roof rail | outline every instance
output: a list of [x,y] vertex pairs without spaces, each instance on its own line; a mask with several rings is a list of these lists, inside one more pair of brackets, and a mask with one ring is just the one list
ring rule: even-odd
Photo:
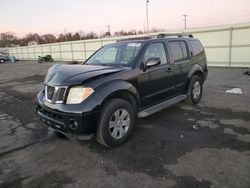
[[186,37],[193,38],[193,35],[189,33],[159,33],[157,37],[158,38],[162,38],[174,36],[179,37]]
[[117,42],[131,41],[136,40],[148,40],[153,38],[151,37],[133,37],[131,38],[126,38],[117,40]]

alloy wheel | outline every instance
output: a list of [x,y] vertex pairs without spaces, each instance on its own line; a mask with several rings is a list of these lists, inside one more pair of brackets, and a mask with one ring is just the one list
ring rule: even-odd
[[199,81],[195,81],[197,82],[194,82],[193,89],[193,96],[195,100],[199,99],[201,92],[201,85]]
[[111,136],[115,139],[121,139],[127,132],[129,128],[130,122],[130,117],[128,111],[125,109],[117,109],[112,115],[109,122],[109,132]]

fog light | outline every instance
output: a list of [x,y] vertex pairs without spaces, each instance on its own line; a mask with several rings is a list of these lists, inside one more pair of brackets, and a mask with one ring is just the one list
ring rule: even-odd
[[69,125],[70,129],[75,130],[77,129],[78,125],[77,121],[76,121],[72,119],[69,121],[68,127]]

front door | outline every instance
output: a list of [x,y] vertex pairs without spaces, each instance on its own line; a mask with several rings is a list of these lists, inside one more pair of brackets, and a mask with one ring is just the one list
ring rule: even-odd
[[149,58],[160,58],[161,64],[147,68],[141,71],[140,77],[138,75],[138,80],[139,92],[141,96],[142,101],[142,107],[147,107],[163,101],[172,97],[176,94],[175,81],[175,76],[180,74],[180,70],[178,66],[174,66],[169,63],[169,59],[166,52],[166,48],[165,43],[161,42],[155,42],[150,44],[149,44],[147,48],[145,49],[144,54],[142,60],[144,65]]

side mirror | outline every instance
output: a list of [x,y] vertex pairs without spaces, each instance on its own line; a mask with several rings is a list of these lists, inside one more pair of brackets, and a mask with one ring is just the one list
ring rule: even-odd
[[149,58],[146,62],[145,66],[148,67],[156,66],[161,64],[161,62],[160,58]]

